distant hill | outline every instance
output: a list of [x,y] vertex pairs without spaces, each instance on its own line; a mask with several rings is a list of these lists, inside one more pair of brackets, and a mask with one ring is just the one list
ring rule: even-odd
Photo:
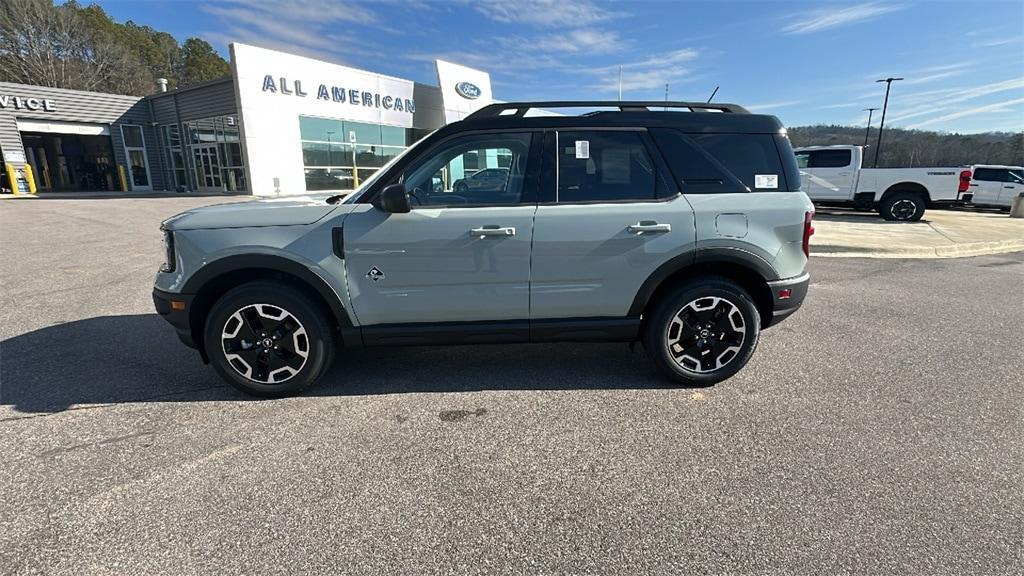
[[[1024,164],[1024,132],[994,132],[966,135],[894,128],[886,128],[883,136],[882,155],[878,163],[878,167],[956,166],[974,164],[1002,164],[1019,165]],[[817,125],[787,128],[793,146],[852,144],[863,145],[865,128]],[[870,166],[874,163],[874,151],[878,133],[873,126],[865,156],[865,165]]]

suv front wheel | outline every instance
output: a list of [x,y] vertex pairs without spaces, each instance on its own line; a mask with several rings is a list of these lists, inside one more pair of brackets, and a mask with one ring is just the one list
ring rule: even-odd
[[206,353],[216,371],[233,386],[247,393],[267,397],[279,397],[294,394],[316,381],[329,368],[334,352],[333,332],[320,309],[302,292],[279,282],[255,281],[233,288],[219,299],[207,317],[204,338]]
[[658,302],[645,324],[644,343],[646,350],[663,373],[677,382],[692,386],[709,386],[729,378],[743,368],[752,355],[756,347],[760,329],[760,316],[749,294],[735,283],[724,278],[711,277],[689,282],[677,288]]

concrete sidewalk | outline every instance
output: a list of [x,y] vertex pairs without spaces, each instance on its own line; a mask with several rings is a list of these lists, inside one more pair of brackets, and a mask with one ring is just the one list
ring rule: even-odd
[[1024,251],[1024,219],[1010,219],[1006,213],[977,211],[929,209],[919,223],[886,222],[874,212],[862,212],[819,207],[814,219],[815,233],[811,241],[811,255],[839,257],[910,258],[942,258],[971,256],[1019,251]]

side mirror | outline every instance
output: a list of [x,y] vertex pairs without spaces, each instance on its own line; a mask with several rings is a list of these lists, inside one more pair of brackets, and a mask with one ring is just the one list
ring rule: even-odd
[[399,183],[387,186],[382,190],[375,203],[378,209],[388,213],[406,213],[410,212],[410,203],[409,196],[403,184]]

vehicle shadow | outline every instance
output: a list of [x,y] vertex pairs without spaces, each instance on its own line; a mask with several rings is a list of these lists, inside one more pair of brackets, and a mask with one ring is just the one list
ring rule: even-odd
[[180,193],[163,191],[155,192],[106,192],[102,191],[94,192],[61,192],[41,192],[36,195],[36,200],[105,200],[128,199],[203,198],[252,199],[251,195],[241,192],[184,192]]
[[870,211],[859,211],[817,207],[814,217],[814,221],[824,221],[853,223],[887,225],[900,225],[925,223],[929,222],[927,216],[916,222],[904,222],[888,221],[879,216],[878,212]]
[[[97,317],[55,325],[0,341],[0,406],[10,406],[22,413],[56,412],[80,405],[146,402],[183,402],[255,399],[226,385],[210,366],[204,365],[196,352],[180,343],[169,326],[156,314]],[[625,344],[568,344],[542,344],[356,349],[341,349],[330,372],[304,395],[325,396],[493,390],[647,389],[672,387],[653,372],[640,346],[632,353]]]

